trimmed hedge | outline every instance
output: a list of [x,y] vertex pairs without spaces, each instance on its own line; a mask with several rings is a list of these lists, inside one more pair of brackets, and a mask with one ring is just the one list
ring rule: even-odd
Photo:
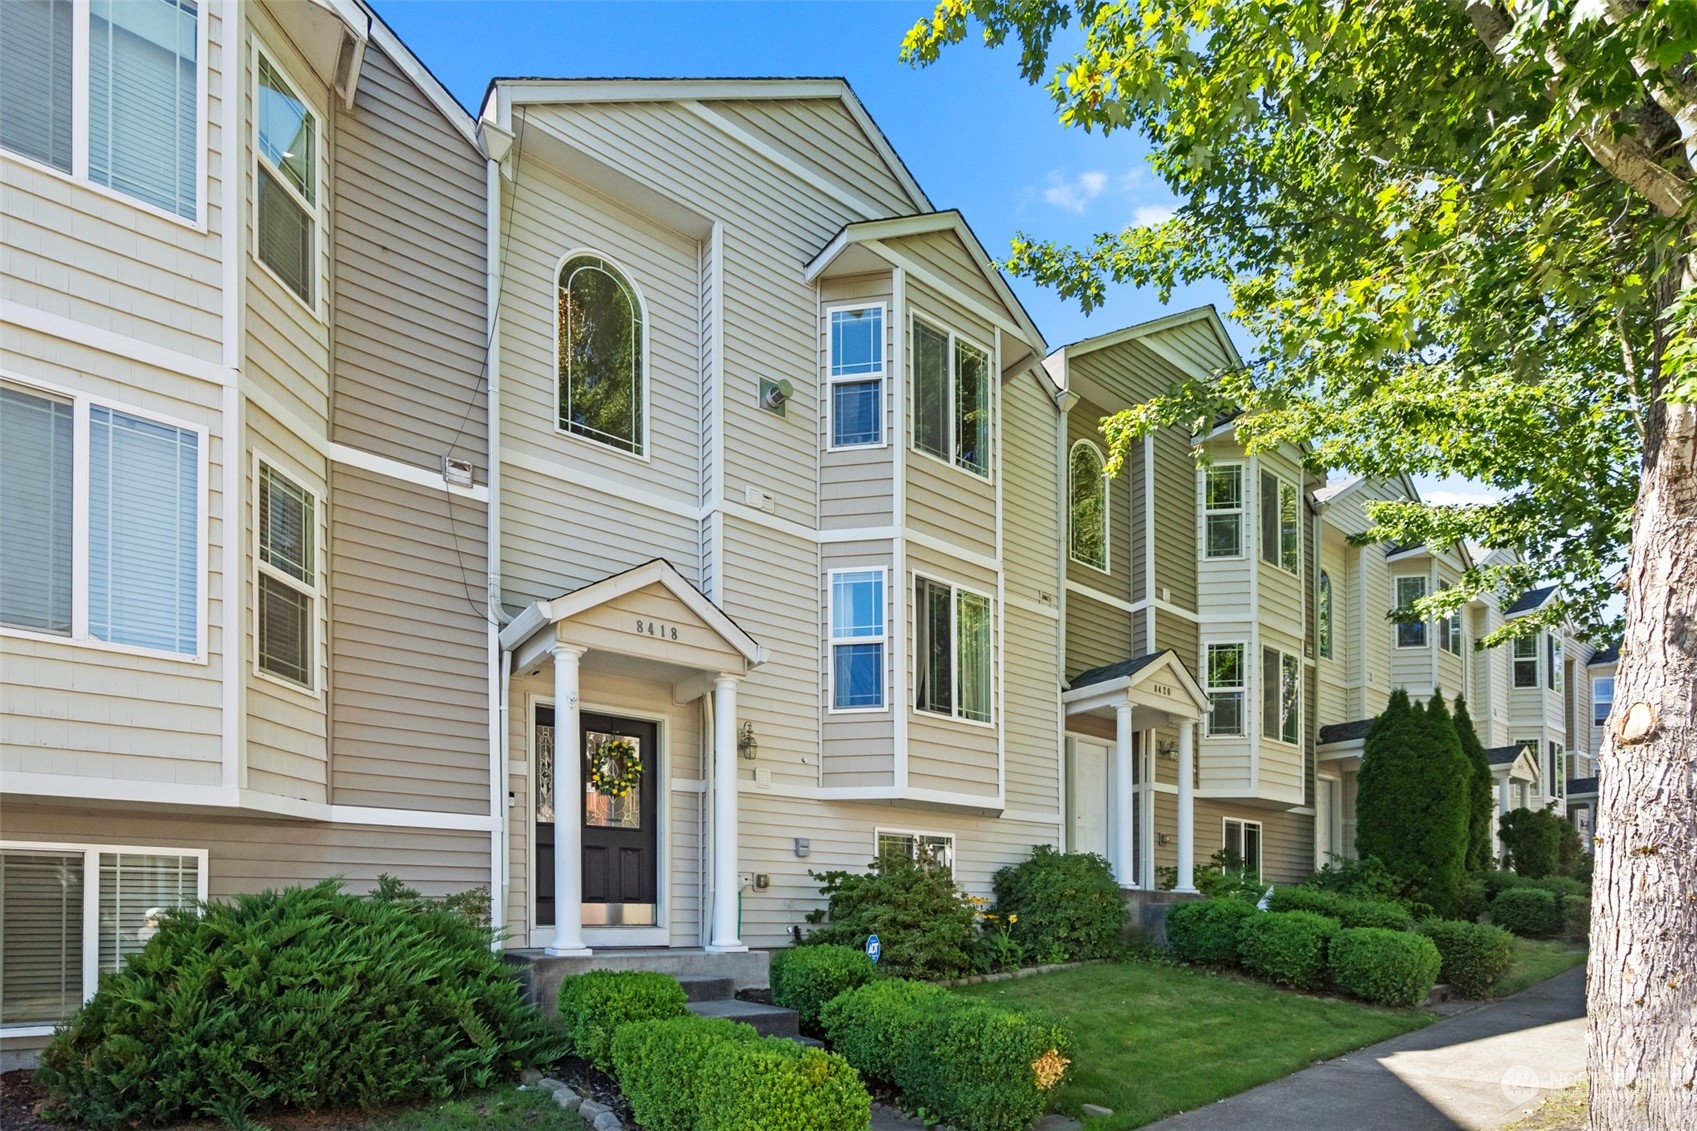
[[1408,909],[1394,902],[1352,897],[1317,888],[1302,886],[1276,887],[1269,903],[1269,911],[1307,911],[1337,919],[1344,928],[1375,927],[1400,931],[1411,931],[1415,921]]
[[923,1109],[930,1118],[963,1131],[1025,1131],[1045,1112],[1049,1090],[1064,1079],[1070,1065],[1071,1042],[1063,1029],[1039,1015],[1012,1012],[981,1001],[952,999],[922,1005],[912,1012],[896,1069],[896,1081],[909,1105]]
[[1207,899],[1173,905],[1167,912],[1166,933],[1169,946],[1176,957],[1189,962],[1230,965],[1239,962],[1239,934],[1245,919],[1258,913],[1252,904],[1236,899]]
[[1337,919],[1305,911],[1259,913],[1244,919],[1238,939],[1239,958],[1246,969],[1273,982],[1303,989],[1320,989],[1328,979],[1327,948],[1331,939],[1341,928]]
[[1548,876],[1528,881],[1525,886],[1548,891],[1555,895],[1560,906],[1565,910],[1569,903],[1575,901],[1588,902],[1591,896],[1591,889],[1589,885],[1573,878],[1564,876]]
[[1490,905],[1490,918],[1493,923],[1517,935],[1539,938],[1553,937],[1563,929],[1563,917],[1557,897],[1543,888],[1523,887],[1504,891]]
[[1488,997],[1491,988],[1512,963],[1514,952],[1513,936],[1499,926],[1455,920],[1427,920],[1420,924],[1419,931],[1435,943],[1441,958],[1440,980],[1449,984],[1463,997],[1478,999]]
[[1112,957],[1121,950],[1128,913],[1124,897],[1106,859],[1092,853],[1063,853],[1049,845],[1038,845],[1026,860],[999,869],[992,878],[998,914],[1011,919],[1010,937],[1042,962]]
[[648,1131],[695,1131],[704,1083],[703,1074],[708,1055],[724,1043],[759,1039],[752,1026],[738,1022],[686,1014],[680,1017],[630,1022],[619,1027],[613,1038],[612,1057],[620,1089],[630,1103],[637,1122]]
[[1404,931],[1368,927],[1341,929],[1331,939],[1327,948],[1329,970],[1340,988],[1367,1001],[1406,1008],[1421,1004],[1430,993],[1441,968],[1441,955],[1430,938]]
[[822,1007],[838,995],[871,982],[876,974],[875,965],[863,950],[832,944],[803,946],[774,952],[770,962],[770,986],[774,1003],[782,1007],[795,1010],[802,1026],[810,1032],[818,1030]]
[[847,1058],[864,1077],[884,1083],[894,1083],[905,1028],[916,1009],[923,1005],[949,999],[948,992],[937,984],[898,979],[884,979],[844,993],[825,1004],[821,1012],[822,1028],[833,1048]]
[[1482,878],[1487,902],[1493,902],[1503,891],[1532,885],[1532,881],[1509,869],[1496,869],[1483,874]]
[[764,1131],[773,1127],[791,1131],[864,1131],[870,1124],[871,1100],[857,1073],[842,1056],[781,1038],[767,1037],[754,1040],[725,1040],[705,1054],[700,1072],[698,1131]]
[[663,973],[632,970],[616,971],[598,970],[564,978],[558,996],[559,1021],[570,1046],[569,1051],[609,1074],[615,1074],[612,1050],[614,1036],[619,1027],[629,1022],[681,1017],[686,1013],[686,995],[676,979]]
[[490,945],[492,934],[461,915],[388,886],[367,899],[346,892],[333,879],[314,886],[253,894],[165,915],[155,936],[119,970],[103,975],[96,993],[51,1039],[36,1077],[58,1115],[96,1127],[160,1124],[294,1108],[353,1109],[447,1098],[462,1090],[488,1088],[529,1064],[557,1057],[560,1045]]

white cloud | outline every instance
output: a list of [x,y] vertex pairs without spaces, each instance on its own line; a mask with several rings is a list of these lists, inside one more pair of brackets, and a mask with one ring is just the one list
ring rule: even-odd
[[1457,506],[1482,504],[1496,502],[1501,496],[1484,490],[1472,492],[1445,490],[1422,491],[1422,500],[1429,504],[1443,506]]
[[1172,219],[1176,212],[1175,206],[1167,205],[1141,205],[1136,208],[1133,214],[1132,227],[1153,227]]
[[1051,205],[1082,214],[1089,202],[1102,194],[1108,186],[1109,178],[1105,171],[1091,169],[1070,180],[1064,180],[1058,172],[1051,173],[1043,193],[1045,201]]

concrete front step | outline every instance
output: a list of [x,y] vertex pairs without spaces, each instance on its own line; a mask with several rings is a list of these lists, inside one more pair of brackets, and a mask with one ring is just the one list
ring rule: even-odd
[[685,975],[676,975],[677,980],[685,991],[687,1001],[692,1002],[722,1001],[732,999],[735,993],[735,980],[732,976],[709,975]]
[[799,1036],[798,1018],[795,1011],[759,1003],[732,999],[693,1002],[688,1005],[689,1011],[699,1016],[724,1018],[749,1024],[761,1035],[795,1038]]
[[[514,949],[503,951],[503,959],[512,966],[529,1000],[551,1016],[555,1013],[560,984],[565,977],[597,969],[658,971],[679,978],[729,979],[732,990],[767,987],[770,952],[759,950],[721,954],[709,953],[699,948],[656,948],[600,949],[588,956],[549,956],[539,949]],[[719,993],[717,987],[706,987],[702,992]]]

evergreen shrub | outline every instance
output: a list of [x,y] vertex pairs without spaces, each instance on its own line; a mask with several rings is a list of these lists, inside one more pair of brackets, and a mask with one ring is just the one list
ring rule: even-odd
[[871,1119],[871,1100],[857,1073],[842,1056],[780,1038],[723,1041],[705,1054],[700,1072],[699,1113],[696,1127],[701,1131],[764,1131],[781,1128],[787,1131],[865,1131]]
[[1537,879],[1553,875],[1557,867],[1561,850],[1562,822],[1548,809],[1534,810],[1522,807],[1503,814],[1498,820],[1503,842],[1509,854],[1514,871],[1525,879]]
[[1106,859],[1091,853],[1065,853],[1047,845],[1037,845],[1026,860],[999,869],[992,878],[998,915],[1018,915],[1009,928],[1013,940],[1044,961],[1067,961],[1110,957],[1121,950],[1128,914],[1123,894]]
[[821,1010],[822,1028],[833,1049],[842,1054],[867,1079],[892,1084],[912,1017],[919,1006],[952,1000],[945,989],[935,984],[894,978],[875,981],[832,998]]
[[929,862],[919,863],[899,853],[886,853],[875,860],[869,873],[839,871],[812,873],[828,903],[825,909],[808,912],[808,922],[815,924],[808,941],[862,948],[872,933],[881,939],[880,971],[894,976],[943,979],[964,975],[973,968],[972,950],[976,937],[976,909],[956,887],[948,870]]
[[1275,889],[1269,904],[1269,911],[1309,911],[1337,919],[1344,928],[1377,927],[1393,930],[1412,930],[1414,925],[1413,915],[1402,905],[1386,900],[1354,898],[1323,889],[1305,886],[1282,886]]
[[1421,1004],[1430,993],[1437,979],[1441,965],[1440,953],[1430,938],[1411,932],[1369,927],[1341,929],[1329,942],[1328,963],[1333,979],[1345,991],[1370,1002],[1406,1008]]
[[[1498,814],[1494,776],[1482,743],[1472,723],[1464,698],[1457,696],[1453,721],[1462,752],[1470,770],[1468,781],[1468,836],[1465,860],[1466,871],[1473,875],[1493,867],[1495,823]],[[1458,916],[1466,917],[1459,906],[1455,911]]]
[[630,1103],[635,1118],[646,1131],[695,1131],[704,1084],[703,1073],[709,1053],[728,1042],[758,1040],[758,1035],[751,1025],[718,1018],[686,1016],[626,1023],[619,1027],[613,1038],[612,1058],[621,1091]]
[[1244,919],[1238,939],[1239,959],[1247,970],[1270,981],[1302,989],[1320,989],[1327,983],[1327,948],[1331,939],[1341,928],[1337,919],[1306,911],[1257,913]]
[[912,1011],[896,1069],[896,1082],[908,1106],[923,1109],[930,1118],[962,1131],[1025,1131],[1045,1112],[1049,1091],[1064,1080],[1070,1067],[1071,1042],[1066,1030],[1037,1014],[1013,1012],[982,1001],[951,999],[920,1004]]
[[774,1003],[782,1007],[795,1010],[802,1026],[810,1032],[818,1030],[821,1007],[840,994],[872,981],[876,972],[875,964],[863,950],[834,944],[812,944],[773,952],[770,962],[770,986]]
[[1511,889],[1500,894],[1490,905],[1490,918],[1493,923],[1513,933],[1524,937],[1545,938],[1552,937],[1561,932],[1564,924],[1559,902],[1554,894],[1540,888],[1523,887]]
[[1504,891],[1514,888],[1530,886],[1531,881],[1508,869],[1498,869],[1483,873],[1482,879],[1487,905]]
[[103,976],[96,994],[66,1022],[45,1050],[35,1079],[49,1094],[52,1111],[94,1127],[150,1125],[296,1109],[355,1109],[451,1097],[462,1090],[487,1088],[561,1052],[540,1014],[524,1002],[519,985],[491,946],[491,932],[434,902],[394,897],[398,884],[365,898],[345,892],[334,879],[313,886],[241,896],[164,916],[154,937],[120,970]]
[[1201,900],[1178,904],[1167,909],[1166,934],[1169,946],[1175,956],[1185,961],[1208,964],[1235,965],[1239,960],[1239,934],[1246,918],[1260,913],[1247,901],[1226,898]]
[[1491,988],[1512,963],[1514,955],[1513,935],[1500,927],[1489,924],[1456,920],[1425,920],[1419,926],[1419,931],[1434,942],[1441,957],[1439,980],[1451,985],[1458,994],[1471,1000],[1489,997]]
[[572,1053],[611,1075],[615,1073],[612,1051],[614,1035],[620,1026],[630,1022],[678,1017],[686,1015],[686,995],[676,978],[659,972],[632,970],[596,970],[564,978],[558,996],[559,1021]]

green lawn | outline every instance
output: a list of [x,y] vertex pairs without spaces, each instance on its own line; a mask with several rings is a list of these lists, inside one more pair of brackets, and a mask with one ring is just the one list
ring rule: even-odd
[[1585,962],[1587,953],[1584,946],[1560,940],[1537,940],[1517,938],[1514,962],[1495,988],[1495,997],[1505,997]]
[[1172,1113],[1193,1109],[1337,1055],[1431,1023],[1435,1016],[1421,1010],[1391,1010],[1284,991],[1240,977],[1134,960],[1123,964],[1097,965],[1024,979],[962,988],[959,992],[1020,1008],[1040,1008],[1069,1023],[1075,1038],[1075,1077],[1057,1097],[1058,1108],[1076,1116],[1082,1103],[1097,1103],[1113,1110],[1115,1116],[1091,1123],[1092,1131],[1138,1127]]

